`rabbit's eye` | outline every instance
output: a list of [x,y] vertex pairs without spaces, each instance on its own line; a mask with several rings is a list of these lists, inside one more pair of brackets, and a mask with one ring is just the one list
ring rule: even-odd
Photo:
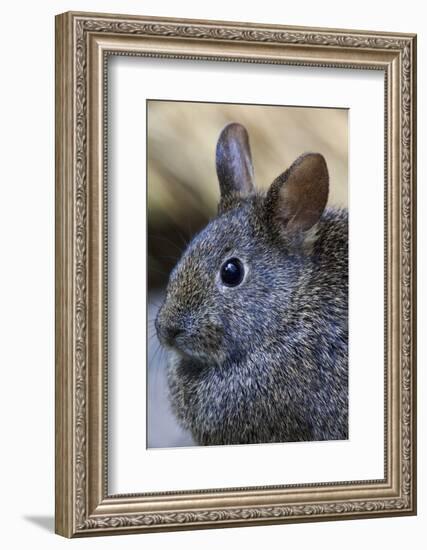
[[230,287],[234,287],[239,285],[242,281],[244,276],[244,267],[241,261],[237,258],[232,258],[225,261],[221,268],[220,274],[223,284]]

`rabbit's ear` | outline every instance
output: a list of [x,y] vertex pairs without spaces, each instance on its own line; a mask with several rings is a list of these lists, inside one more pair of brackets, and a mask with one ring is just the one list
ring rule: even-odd
[[329,188],[329,176],[325,159],[321,154],[313,153],[308,153],[301,156],[282,174],[273,182],[267,194],[266,201],[266,206],[269,219],[274,219],[286,232],[307,231],[319,220],[327,203]]
[[248,195],[254,190],[253,175],[253,169],[248,134],[245,128],[241,125],[237,123],[231,123],[223,128],[219,137],[216,149],[216,169],[220,187],[221,203],[228,203],[234,196],[243,197]]

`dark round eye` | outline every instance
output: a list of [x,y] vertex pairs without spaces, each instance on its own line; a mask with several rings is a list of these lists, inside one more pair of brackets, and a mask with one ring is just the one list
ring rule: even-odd
[[244,267],[241,261],[237,258],[230,258],[232,259],[227,259],[221,268],[220,274],[222,282],[227,286],[232,287],[238,286],[242,282],[244,275]]

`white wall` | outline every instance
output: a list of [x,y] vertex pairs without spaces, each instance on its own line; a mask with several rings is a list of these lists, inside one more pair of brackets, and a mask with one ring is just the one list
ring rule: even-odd
[[[1,418],[0,493],[3,547],[62,548],[68,544],[77,547],[128,548],[146,545],[151,549],[170,547],[195,548],[201,544],[206,548],[229,547],[235,544],[249,548],[270,547],[347,549],[379,546],[389,549],[422,547],[422,533],[427,531],[427,520],[425,514],[426,478],[422,465],[425,460],[425,429],[426,405],[419,397],[419,517],[219,530],[67,541],[53,534],[54,486],[54,338],[54,258],[54,15],[68,9],[181,17],[239,20],[283,24],[419,32],[419,64],[418,87],[420,99],[425,95],[425,54],[422,3],[416,0],[408,0],[403,4],[393,4],[384,0],[375,2],[363,0],[356,2],[302,0],[288,3],[266,0],[251,4],[247,1],[216,0],[212,3],[193,0],[145,0],[141,2],[100,0],[27,2],[15,0],[3,4],[0,36],[2,56],[0,119],[1,140],[0,251],[0,299],[1,369],[0,398]],[[426,211],[426,194],[421,182],[425,181],[425,165],[419,158],[419,282],[425,275],[425,224],[422,213]],[[425,293],[419,285],[419,394],[426,390],[426,378],[423,367],[425,356]],[[426,119],[424,105],[419,101],[419,152],[425,151]]]

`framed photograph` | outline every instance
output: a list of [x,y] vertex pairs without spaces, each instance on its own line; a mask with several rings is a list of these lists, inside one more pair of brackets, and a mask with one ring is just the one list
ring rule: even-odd
[[416,514],[416,300],[415,178],[416,174],[416,35],[68,12],[56,17],[56,533],[67,537]]

